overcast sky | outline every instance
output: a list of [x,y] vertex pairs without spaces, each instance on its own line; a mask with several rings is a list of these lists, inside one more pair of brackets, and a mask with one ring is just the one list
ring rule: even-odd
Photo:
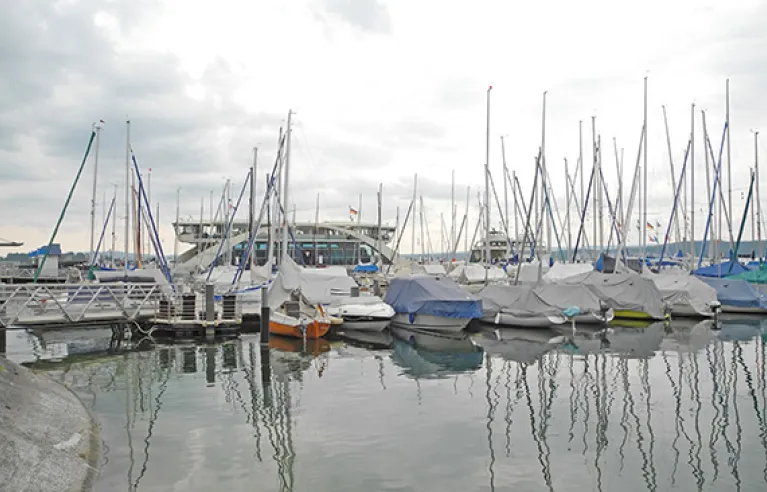
[[[767,17],[767,3],[751,0],[724,2],[681,0],[632,3],[603,1],[565,2],[322,0],[276,1],[100,0],[29,0],[6,3],[0,24],[0,237],[24,242],[23,252],[46,243],[74,178],[94,121],[105,120],[101,144],[97,222],[101,222],[102,198],[124,183],[125,118],[132,120],[132,145],[142,169],[152,168],[152,201],[160,203],[163,241],[171,250],[176,189],[181,189],[181,215],[198,217],[202,197],[207,211],[210,189],[218,195],[227,177],[238,191],[252,159],[252,147],[259,146],[260,195],[267,166],[273,164],[278,132],[289,108],[295,111],[291,188],[299,220],[313,218],[316,195],[320,193],[321,220],[348,220],[348,210],[363,194],[362,219],[374,219],[377,186],[384,183],[384,220],[393,225],[397,206],[403,217],[412,193],[413,174],[417,172],[434,244],[439,243],[439,213],[444,213],[449,228],[451,170],[455,170],[461,215],[465,206],[466,186],[471,186],[471,224],[476,220],[476,193],[483,185],[486,89],[492,84],[491,167],[500,188],[500,136],[505,134],[507,165],[518,173],[527,197],[533,178],[533,160],[541,141],[541,95],[548,90],[546,160],[560,205],[564,209],[564,157],[573,168],[578,156],[578,123],[584,121],[585,162],[590,166],[591,116],[602,139],[604,171],[613,195],[617,192],[613,137],[624,151],[626,190],[630,187],[642,122],[642,78],[649,75],[649,219],[666,224],[673,197],[661,107],[667,105],[673,155],[678,173],[690,129],[690,103],[706,111],[712,143],[717,152],[724,121],[726,77],[731,79],[732,161],[734,216],[739,223],[753,158],[753,129],[766,126],[767,34],[761,24]],[[58,237],[65,250],[88,248],[88,218],[93,168],[88,163]],[[696,150],[696,227],[701,237],[707,203],[702,145]],[[118,190],[118,244],[122,244],[123,194]],[[700,113],[696,114],[696,135],[701,142]],[[402,243],[406,253],[410,248],[409,230]]]

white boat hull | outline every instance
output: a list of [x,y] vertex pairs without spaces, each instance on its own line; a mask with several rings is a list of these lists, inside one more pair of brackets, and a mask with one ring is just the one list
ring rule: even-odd
[[472,320],[468,318],[452,318],[429,315],[415,314],[412,322],[408,313],[396,313],[392,320],[392,324],[402,327],[426,331],[433,331],[445,333],[457,333],[462,331],[469,323]]
[[670,306],[670,313],[672,317],[676,316],[681,317],[713,317],[714,313],[710,311],[706,312],[702,312],[696,309],[692,306],[688,304],[674,304]]
[[529,328],[543,328],[565,323],[567,322],[567,318],[563,316],[548,316],[544,315],[534,316],[518,316],[507,313],[503,313],[499,312],[492,320],[493,323],[497,325],[522,327]]
[[721,304],[721,311],[724,313],[750,314],[760,314],[762,315],[767,314],[767,309],[762,308],[758,307],[744,307]]
[[353,330],[361,332],[381,332],[391,323],[391,319],[370,319],[350,320],[344,319],[344,320],[341,326],[344,329]]

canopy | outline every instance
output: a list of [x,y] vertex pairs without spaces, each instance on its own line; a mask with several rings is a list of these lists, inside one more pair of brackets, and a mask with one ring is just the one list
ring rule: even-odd
[[767,301],[762,293],[756,288],[744,280],[740,279],[728,278],[724,279],[720,278],[716,278],[702,277],[702,280],[715,289],[719,302],[723,305],[752,308],[760,308],[767,309]]
[[601,312],[600,299],[590,291],[579,286],[563,285],[540,284],[534,287],[527,285],[511,286],[507,285],[490,285],[484,288],[477,295],[482,301],[485,316],[497,314],[499,311],[520,316],[534,316],[541,315],[552,316],[561,315],[563,311],[569,308],[577,307],[582,314]]
[[561,279],[557,283],[561,285],[583,285],[602,300],[606,302],[609,307],[615,310],[623,310],[643,312],[655,319],[664,319],[664,303],[662,294],[652,281],[635,273],[617,273],[607,274],[594,271]]
[[398,313],[420,314],[454,318],[477,318],[482,316],[482,305],[479,299],[465,291],[451,279],[425,276],[395,277],[391,282],[384,300]]
[[711,315],[711,311],[710,306],[712,302],[717,301],[717,294],[715,289],[707,284],[699,278],[689,274],[681,272],[670,271],[659,274],[653,274],[649,270],[645,270],[644,276],[652,280],[663,296],[664,302],[670,306],[689,306],[696,312],[702,315]]
[[[694,273],[699,276],[704,277],[711,277],[715,278],[726,277],[741,274],[750,270],[738,262],[725,261],[720,264],[714,264],[701,268],[697,269]],[[729,268],[732,264],[732,269]]]

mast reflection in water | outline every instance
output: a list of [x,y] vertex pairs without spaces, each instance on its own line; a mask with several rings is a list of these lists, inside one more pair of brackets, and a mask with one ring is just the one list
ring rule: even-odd
[[[66,357],[61,362],[39,361],[31,364],[76,390],[99,418],[103,443],[103,469],[95,490],[268,490],[281,491],[436,490],[597,490],[601,491],[726,490],[764,490],[767,486],[767,397],[765,389],[765,345],[767,321],[731,318],[716,331],[710,322],[685,321],[595,330],[499,330],[489,327],[471,336],[447,337],[400,330],[373,339],[364,334],[345,333],[341,341],[273,339],[270,348],[262,351],[256,338],[203,345],[124,345],[117,350]],[[42,352],[36,344],[28,350],[32,357]]]

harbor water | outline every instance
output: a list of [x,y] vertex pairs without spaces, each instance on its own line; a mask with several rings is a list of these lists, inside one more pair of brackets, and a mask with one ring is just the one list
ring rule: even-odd
[[256,336],[209,344],[161,344],[148,340],[117,343],[100,329],[53,334],[9,333],[9,356],[69,386],[93,409],[101,428],[103,466],[94,490],[165,491],[255,490],[264,491],[547,491],[586,490],[609,491],[751,491],[767,489],[767,392],[765,388],[765,351],[767,319],[724,319],[718,329],[710,322],[676,321],[639,327],[614,327],[604,334],[596,331],[505,330],[481,329],[467,338],[455,339],[398,331],[391,335],[347,334],[332,340],[303,341],[273,337],[269,349],[262,353]]

